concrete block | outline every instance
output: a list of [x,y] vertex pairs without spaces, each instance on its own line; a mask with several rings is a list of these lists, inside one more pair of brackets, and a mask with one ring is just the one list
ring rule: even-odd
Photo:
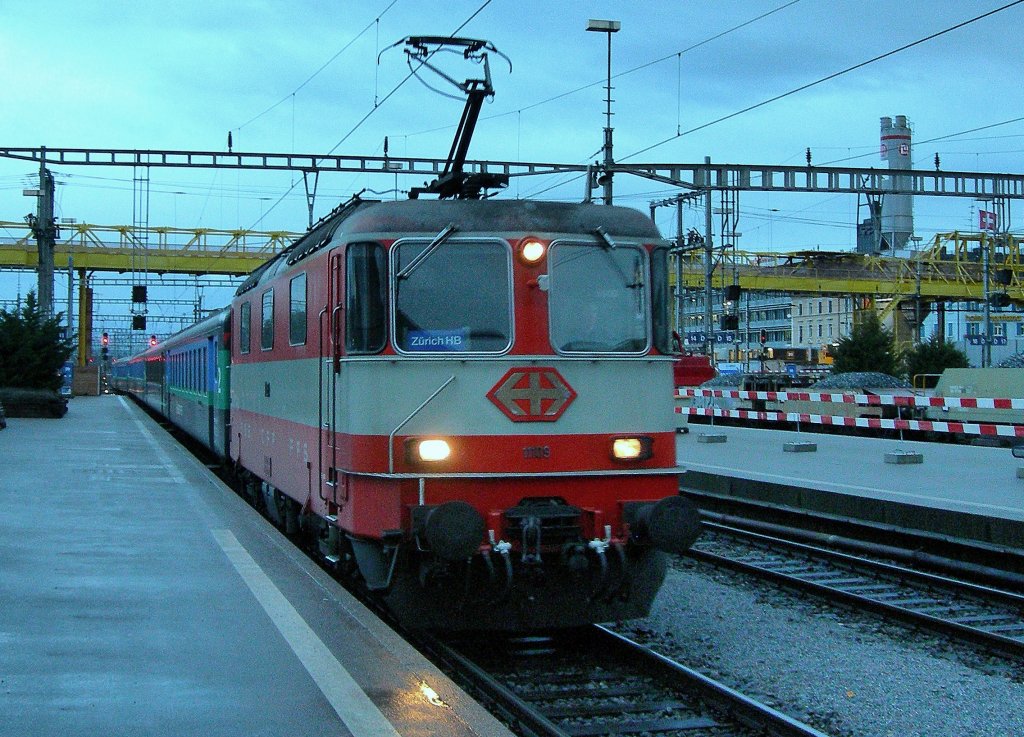
[[923,464],[923,454],[912,451],[897,450],[897,451],[886,452],[884,458],[884,462],[888,464]]
[[812,442],[798,441],[784,443],[783,448],[783,452],[792,452],[796,453],[805,452],[817,452],[817,444]]
[[727,442],[727,436],[724,434],[700,433],[697,437],[697,442],[702,443],[723,443]]

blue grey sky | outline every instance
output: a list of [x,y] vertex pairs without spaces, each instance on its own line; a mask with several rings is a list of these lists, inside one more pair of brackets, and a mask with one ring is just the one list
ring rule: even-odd
[[[235,150],[380,155],[387,135],[392,156],[445,157],[462,107],[410,78],[401,49],[383,50],[406,35],[457,35],[488,39],[512,60],[512,71],[499,59],[491,60],[496,96],[484,109],[469,158],[580,163],[598,159],[604,123],[605,35],[585,32],[588,18],[617,19],[623,27],[612,39],[615,154],[618,161],[770,163],[801,164],[809,146],[815,163],[878,166],[879,116],[908,115],[915,134],[914,166],[931,169],[936,152],[947,170],[1022,172],[1024,162],[1024,103],[1019,46],[1024,4],[1017,4],[914,47],[719,123],[714,121],[1010,4],[1005,0],[676,0],[568,2],[528,0],[360,0],[265,2],[5,0],[0,15],[0,75],[5,93],[0,145],[27,146],[221,150],[231,130]],[[186,227],[304,229],[307,216],[302,188],[289,173],[152,170],[150,224]],[[848,250],[855,246],[856,197],[845,196],[740,196],[740,248],[753,251]],[[97,224],[124,224],[132,221],[132,171],[118,168],[56,167],[58,215]],[[917,231],[926,241],[934,232],[973,228],[978,204],[969,200],[917,201]],[[18,221],[35,206],[21,191],[37,178],[33,165],[0,159],[0,220]],[[363,187],[383,192],[396,186],[393,177],[337,174],[320,178],[318,216]],[[515,181],[504,196],[580,200],[582,182],[548,177]],[[673,190],[642,179],[619,176],[615,201],[647,211],[649,201],[674,194]],[[459,80],[480,72],[453,55],[443,64]],[[674,235],[674,219],[667,209],[658,219],[665,235]],[[687,225],[702,225],[702,215],[687,212]],[[400,178],[402,190],[422,182]]]

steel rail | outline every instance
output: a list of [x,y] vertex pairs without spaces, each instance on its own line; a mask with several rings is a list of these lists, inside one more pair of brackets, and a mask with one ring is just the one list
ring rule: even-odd
[[1024,591],[1024,549],[967,538],[957,538],[923,529],[919,530],[774,502],[748,499],[685,487],[681,492],[698,506],[704,519],[730,526],[825,547],[842,549],[857,554],[898,561],[908,566],[928,570],[959,579],[1014,591]]
[[[659,734],[691,729],[712,729],[717,734],[729,734],[731,729],[751,729],[779,737],[828,737],[824,733],[602,626],[596,625],[577,632],[583,636],[573,639],[568,659],[585,671],[589,657],[600,662],[601,669],[615,668],[618,672],[603,669],[599,688],[589,689],[586,676],[575,673],[560,675],[555,667],[543,667],[547,685],[565,686],[550,692],[520,693],[485,665],[460,651],[459,646],[431,634],[413,633],[414,642],[451,670],[509,724],[534,737],[559,737],[632,733]],[[536,668],[538,657],[557,656],[569,647],[526,641],[523,650],[534,650],[529,662]],[[711,717],[702,713],[679,716],[665,715],[688,710],[682,698],[708,704],[726,718]],[[657,686],[627,685],[634,672],[641,679],[655,679]]]
[[[705,521],[703,526],[726,537],[752,544],[756,553],[748,549],[736,557],[727,552],[702,549],[700,539],[686,555],[695,559],[739,571],[866,610],[906,621],[1014,656],[1024,655],[1024,595],[789,540]],[[984,610],[994,605],[1001,611]]]

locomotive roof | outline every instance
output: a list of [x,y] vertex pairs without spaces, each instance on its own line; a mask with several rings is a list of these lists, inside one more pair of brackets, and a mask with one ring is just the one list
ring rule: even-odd
[[523,200],[406,200],[371,204],[358,209],[347,218],[340,230],[347,233],[428,233],[432,236],[452,222],[463,232],[591,233],[599,226],[611,235],[659,239],[660,235],[654,224],[646,215],[633,209],[587,203],[566,203]]
[[644,214],[634,209],[590,203],[567,203],[524,200],[429,200],[412,199],[386,202],[353,201],[340,207],[324,218],[293,244],[253,272],[237,290],[238,296],[338,239],[339,233],[349,236],[363,234],[373,237],[398,237],[415,234],[433,236],[453,223],[460,233],[525,233],[537,235],[576,234],[592,234],[600,226],[609,236],[659,240],[661,236],[652,220]]

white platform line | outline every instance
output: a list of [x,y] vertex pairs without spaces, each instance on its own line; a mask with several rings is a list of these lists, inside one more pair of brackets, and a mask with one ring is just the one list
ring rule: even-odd
[[168,454],[160,445],[150,430],[142,421],[136,413],[132,412],[125,397],[119,394],[118,399],[121,404],[123,409],[128,412],[132,420],[136,425],[144,438],[157,455],[161,463],[167,472],[167,480],[173,483],[180,484],[185,484],[185,479],[180,473]]
[[398,733],[343,666],[339,662],[229,530],[213,529],[212,533],[220,546],[257,600],[349,730],[360,737],[398,737]]

